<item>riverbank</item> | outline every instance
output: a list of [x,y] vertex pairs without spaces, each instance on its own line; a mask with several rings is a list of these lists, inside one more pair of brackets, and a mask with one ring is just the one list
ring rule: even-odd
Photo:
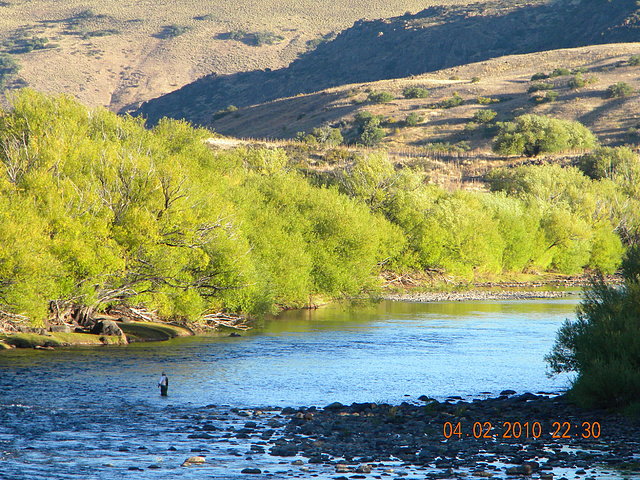
[[[398,478],[417,475],[429,479],[474,477],[499,478],[534,475],[543,480],[558,478],[601,478],[611,472],[624,477],[640,474],[640,421],[603,410],[585,410],[569,402],[565,396],[525,394],[517,395],[512,391],[505,391],[500,397],[469,401],[453,397],[442,403],[422,396],[423,404],[403,403],[399,405],[368,403],[355,403],[348,406],[336,403],[323,407],[285,408],[275,414],[261,410],[234,411],[247,419],[243,428],[227,430],[224,437],[252,443],[249,454],[268,453],[272,456],[297,459],[289,462],[301,473],[325,474],[330,471],[335,479],[380,477],[393,473]],[[189,438],[215,442],[222,440],[216,432],[220,429],[209,420],[193,426]]]

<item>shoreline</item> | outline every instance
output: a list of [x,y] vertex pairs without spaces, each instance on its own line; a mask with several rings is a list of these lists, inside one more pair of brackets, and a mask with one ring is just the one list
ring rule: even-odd
[[[379,478],[393,473],[397,477],[436,479],[476,477],[513,478],[533,475],[542,480],[569,478],[609,478],[612,470],[623,478],[640,473],[640,463],[636,456],[640,448],[640,420],[600,409],[584,409],[569,402],[566,395],[519,393],[507,390],[497,397],[465,401],[453,396],[442,402],[421,396],[422,403],[356,403],[345,405],[335,402],[322,408],[308,407],[231,408],[230,412],[243,419],[244,427],[227,429],[208,420],[196,421],[189,430],[189,438],[213,442],[242,441],[255,445],[247,458],[258,474],[265,459],[281,458],[280,464],[289,464],[291,474],[310,474],[342,480],[346,478]],[[202,407],[203,415],[214,406]]]
[[[239,316],[217,315],[210,315],[203,324],[177,324],[173,322],[151,321],[133,321],[111,316],[97,317],[96,322],[110,322],[112,331],[108,329],[96,333],[92,329],[76,327],[73,331],[69,325],[51,325],[48,329],[25,327],[20,331],[0,332],[0,352],[17,348],[31,348],[49,350],[61,347],[75,347],[125,345],[129,343],[163,341],[182,336],[241,336],[233,323],[244,317]],[[542,280],[522,282],[482,282],[474,283],[471,289],[460,288],[449,291],[443,289],[434,291],[416,291],[415,287],[403,286],[397,289],[387,289],[373,298],[380,301],[384,300],[413,303],[450,302],[505,300],[555,299],[578,295],[579,291],[555,290],[543,290],[537,288],[554,287],[562,289],[584,286],[589,280],[584,276],[562,278],[552,277]],[[617,277],[611,277],[607,280],[612,283],[617,282]],[[242,323],[241,331],[252,328]]]

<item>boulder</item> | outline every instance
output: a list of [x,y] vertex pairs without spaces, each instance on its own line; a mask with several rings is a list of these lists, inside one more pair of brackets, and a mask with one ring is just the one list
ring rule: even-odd
[[97,335],[104,335],[123,336],[124,334],[122,330],[115,321],[111,320],[98,320],[95,324],[91,329],[90,333]]
[[246,468],[241,471],[242,474],[261,474],[262,472],[260,469],[256,468]]
[[63,325],[52,325],[49,327],[49,331],[55,333],[69,333],[72,331],[70,326],[65,324],[61,324]]
[[184,467],[195,465],[207,463],[205,457],[199,456],[193,456],[188,458],[180,465]]

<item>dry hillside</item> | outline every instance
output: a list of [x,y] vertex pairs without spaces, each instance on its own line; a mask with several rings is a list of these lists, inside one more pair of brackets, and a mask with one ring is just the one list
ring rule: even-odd
[[[640,43],[593,46],[503,57],[407,78],[341,86],[314,93],[282,99],[246,108],[219,117],[209,125],[219,133],[240,137],[291,138],[298,132],[310,132],[314,127],[331,126],[347,131],[355,114],[365,110],[388,119],[384,125],[388,135],[382,142],[392,147],[405,146],[420,146],[431,142],[468,143],[471,148],[488,149],[492,134],[491,127],[474,122],[473,115],[480,110],[493,110],[498,113],[493,121],[505,121],[526,112],[581,121],[594,131],[605,144],[638,143],[637,131],[640,126],[640,97],[636,92],[627,98],[615,99],[606,98],[607,87],[622,81],[640,90],[640,66],[629,65],[629,57],[640,53]],[[554,69],[581,70],[580,76],[587,81],[581,89],[568,86],[574,75],[564,75],[533,82],[530,77],[539,72],[551,73]],[[547,91],[529,92],[533,84],[549,83],[557,94],[555,101],[536,101],[536,97],[545,96]],[[416,86],[430,91],[427,98],[404,98],[403,89]],[[387,103],[374,103],[368,100],[369,92],[390,92],[394,98]],[[457,93],[464,103],[451,108],[443,108],[441,102],[453,97]],[[409,114],[416,114],[420,120],[416,126],[407,126],[405,120]],[[485,98],[494,103],[479,103]]]
[[[307,49],[307,42],[348,27],[356,20],[394,16],[409,11],[415,12],[430,5],[465,4],[471,0],[361,0],[348,2],[337,0],[322,2],[306,0],[271,2],[256,2],[244,0],[182,0],[178,2],[165,0],[125,2],[121,0],[102,2],[95,0],[54,2],[43,0],[0,0],[0,53],[9,53],[21,66],[18,76],[10,79],[9,87],[28,85],[41,91],[71,93],[88,105],[104,105],[117,110],[174,90],[207,74],[224,75],[244,71],[283,67]],[[267,32],[261,39],[262,45],[256,46],[255,32]],[[229,38],[229,32],[236,32],[236,41]],[[44,48],[29,51],[29,45]]]

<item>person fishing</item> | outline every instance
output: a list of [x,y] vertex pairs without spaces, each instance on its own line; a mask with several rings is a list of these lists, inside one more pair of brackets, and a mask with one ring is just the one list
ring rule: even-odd
[[161,396],[167,396],[168,388],[168,378],[165,372],[162,372],[162,373],[158,386],[160,388],[160,392]]

